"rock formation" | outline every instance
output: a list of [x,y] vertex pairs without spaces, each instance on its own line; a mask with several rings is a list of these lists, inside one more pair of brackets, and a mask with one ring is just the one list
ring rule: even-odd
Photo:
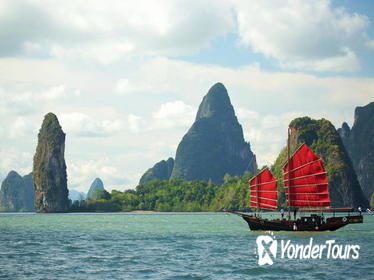
[[102,180],[100,178],[96,178],[92,183],[89,190],[87,194],[87,198],[93,198],[94,194],[97,189],[101,189],[104,190],[104,186]]
[[156,179],[163,180],[167,180],[170,178],[174,165],[174,159],[170,157],[167,161],[163,160],[157,163],[151,168],[150,168],[144,173],[139,182],[139,184],[142,184],[148,181]]
[[48,213],[53,212],[66,212],[68,209],[68,196],[67,181],[66,166],[64,157],[65,143],[65,134],[62,130],[57,118],[53,113],[48,113],[45,117],[41,128],[38,135],[38,142],[33,164],[33,180],[35,192],[35,207],[37,212],[44,212]]
[[224,175],[241,176],[247,170],[254,172],[257,168],[255,158],[250,148],[250,144],[244,141],[242,128],[238,121],[226,89],[223,84],[218,83],[212,86],[200,105],[196,117],[195,121],[178,146],[171,178],[178,178],[186,180],[198,180],[211,181],[218,184],[222,184]]
[[362,189],[367,198],[370,199],[374,191],[374,102],[373,102],[365,106],[356,108],[355,111],[354,123],[351,130],[346,123],[338,130],[340,135],[352,161],[359,181]]
[[28,173],[30,174],[23,176],[23,180],[25,185],[26,194],[25,192],[25,206],[28,212],[29,211],[35,211],[34,203],[35,199],[35,191],[33,186],[32,173]]
[[0,210],[3,211],[18,212],[22,212],[35,211],[34,205],[34,192],[32,184],[31,174],[21,177],[18,173],[14,171],[10,171],[7,176],[2,183],[0,193]]
[[[318,120],[314,120],[308,117],[294,119],[290,124],[291,130],[291,151],[293,151],[303,143],[305,143],[312,149],[314,153],[321,157],[328,175],[330,197],[333,207],[359,207],[357,206],[367,207],[369,204],[362,191],[353,168],[352,163],[338,133],[333,125],[329,121],[324,119]],[[277,159],[276,163],[281,170],[279,163],[285,160],[286,154],[283,150],[283,160]],[[275,174],[281,174],[280,170],[275,172]]]

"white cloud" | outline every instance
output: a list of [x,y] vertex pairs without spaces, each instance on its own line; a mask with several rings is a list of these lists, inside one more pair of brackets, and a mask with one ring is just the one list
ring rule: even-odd
[[61,125],[66,133],[71,133],[76,135],[90,137],[103,136],[107,136],[119,132],[123,130],[123,124],[120,119],[108,120],[97,120],[91,117],[86,114],[78,112],[62,114],[58,117]]
[[18,114],[18,116],[23,115],[29,115],[34,112],[40,110],[40,108],[58,102],[67,101],[71,98],[75,98],[80,93],[78,89],[68,89],[65,85],[47,86],[25,82],[9,81],[5,82],[0,82],[0,115],[7,115]]
[[66,90],[64,85],[60,85],[52,87],[48,88],[46,91],[41,92],[39,98],[48,99],[56,99],[61,98],[66,96]]
[[177,116],[181,114],[186,114],[190,115],[195,113],[193,108],[191,106],[187,105],[182,101],[178,100],[178,101],[163,103],[165,104],[161,104],[160,108],[155,112],[153,113],[153,117],[157,119],[164,119],[171,118]]
[[[230,33],[237,33],[242,43],[257,52],[276,59],[282,67],[299,70],[307,70],[319,72],[333,72],[356,71],[360,66],[356,51],[365,46],[372,49],[373,41],[366,33],[369,23],[368,16],[350,12],[343,8],[333,7],[330,0],[282,1],[277,0],[265,1],[225,0],[219,1],[209,0],[199,1],[177,0],[163,0],[155,2],[146,0],[132,1],[113,0],[110,5],[99,0],[83,0],[58,2],[54,1],[9,1],[2,1],[6,11],[0,19],[0,40],[4,43],[0,47],[0,56],[24,56],[35,58],[57,58],[63,61],[97,62],[106,65],[118,62],[128,62],[154,56],[174,56],[191,54],[209,45],[214,38]],[[119,84],[118,92],[128,91],[127,85]]]
[[251,120],[255,121],[259,119],[260,117],[259,113],[248,109],[239,107],[239,108],[236,109],[237,114],[238,118],[243,119]]
[[[130,73],[126,78],[132,88],[137,89],[137,93],[142,93],[145,99],[155,100],[150,98],[157,93],[166,98],[173,99],[177,96],[184,102],[188,101],[189,106],[197,107],[201,100],[202,96],[206,94],[211,86],[220,80],[229,90],[230,97],[235,106],[245,104],[248,110],[257,112],[256,107],[264,111],[274,110],[282,112],[293,111],[292,108],[304,108],[308,104],[315,104],[319,102],[325,107],[349,104],[358,104],[363,104],[371,99],[373,87],[373,79],[342,77],[320,77],[310,74],[283,72],[265,72],[254,66],[244,67],[236,69],[214,66],[201,65],[170,59],[157,57],[148,60]],[[320,109],[310,105],[309,110],[314,111]]]
[[283,64],[281,61],[281,67],[285,68],[296,69],[302,71],[309,70],[319,72],[354,72],[360,69],[360,62],[355,53],[353,53],[349,48],[343,48],[343,55],[339,55],[334,57],[330,57],[322,59],[312,60],[306,59],[303,61],[284,62]]
[[67,47],[63,47],[59,45],[55,45],[51,46],[50,53],[53,56],[60,59],[68,59],[72,60],[76,59],[93,60],[97,60],[97,62],[104,64],[109,64],[117,61],[129,54],[135,50],[135,48],[133,44],[129,42],[106,41],[99,44],[84,44],[71,48]]
[[368,48],[372,50],[374,50],[374,39],[367,41],[366,46]]
[[100,177],[103,181],[106,190],[111,190],[115,187],[123,187],[123,185],[128,183],[128,181],[118,167],[111,164],[111,160],[107,157],[101,157],[96,159],[84,160],[77,160],[72,163],[67,165],[68,179],[68,186],[78,190],[83,191],[87,193],[92,182],[95,178]]
[[8,134],[11,138],[16,139],[20,137],[26,137],[32,133],[36,134],[37,129],[34,122],[29,119],[25,117],[17,117],[15,120],[8,129]]
[[127,118],[127,122],[129,130],[133,133],[146,132],[158,130],[182,128],[186,128],[192,124],[194,120],[196,114],[196,110],[192,107],[186,104],[180,100],[176,100],[178,101],[167,102],[160,105],[158,109],[151,114],[151,116],[144,117],[140,117],[133,114],[129,114]]
[[132,89],[130,85],[129,86],[129,81],[126,79],[121,79],[119,80],[118,80],[115,86],[114,91],[116,93],[120,95],[125,95],[131,93]]
[[223,1],[218,2],[213,0],[195,1],[180,0],[176,1],[162,0],[156,2],[143,0],[133,1],[113,0],[109,4],[99,0],[55,1],[40,2],[36,1],[8,1],[3,3],[6,7],[6,16],[0,17],[0,40],[5,43],[0,48],[0,55],[25,54],[38,56],[42,54],[65,59],[82,59],[95,60],[104,64],[126,59],[130,56],[155,55],[179,55],[193,52],[208,44],[210,39],[233,30],[234,22],[230,3]]
[[32,170],[32,156],[31,152],[26,152],[20,151],[19,147],[12,146],[5,148],[0,148],[0,159],[1,157],[0,166],[0,179],[3,180],[12,169],[21,175],[21,176],[29,174]]
[[[201,1],[173,0],[148,1],[144,0],[134,1],[113,0],[109,5],[100,0],[54,1],[2,1],[5,10],[0,18],[0,39],[3,43],[0,47],[0,57],[25,56],[33,58],[57,58],[63,61],[97,63],[108,65],[117,62],[128,62],[154,56],[174,56],[191,54],[209,45],[214,38],[230,33],[238,33],[242,43],[257,52],[276,59],[282,67],[299,70],[309,70],[319,72],[332,72],[355,71],[360,67],[356,52],[364,46],[372,49],[373,41],[366,33],[369,23],[368,17],[362,14],[352,13],[345,9],[333,7],[330,0],[282,1],[276,0],[266,1],[224,0],[220,1],[208,0]],[[127,88],[125,84],[119,86],[118,91],[122,93]]]
[[128,123],[128,127],[131,132],[136,133],[140,132],[142,129],[142,118],[133,114],[129,114],[127,118]]
[[[260,166],[273,164],[280,151],[286,144],[288,124],[295,118],[304,116],[304,112],[291,112],[269,115],[263,114],[253,111],[249,111],[244,108],[238,108],[238,118],[243,127],[245,139],[250,142],[252,150],[255,152],[257,161]],[[243,111],[248,113],[243,113]]]
[[153,119],[154,123],[152,125],[152,129],[172,128],[177,127],[184,127],[186,128],[192,124],[196,113],[196,110],[192,107],[186,104],[183,101],[179,100],[177,101],[169,102],[162,104],[157,111],[153,113]]
[[9,88],[3,88],[0,83],[0,96],[4,102],[13,103],[32,103],[49,100],[55,100],[60,99],[67,96],[66,89],[64,85],[60,85],[48,87],[43,89],[35,90],[20,90]]
[[320,72],[331,71],[337,72],[358,70],[359,66],[356,55],[353,50],[366,44],[368,37],[365,31],[369,24],[369,20],[365,15],[349,12],[343,8],[333,8],[330,0],[298,1],[289,0],[285,1],[274,0],[270,1],[250,1],[234,0],[233,2],[236,8],[239,34],[243,44],[249,46],[255,51],[276,59],[284,66],[291,68],[316,71]]

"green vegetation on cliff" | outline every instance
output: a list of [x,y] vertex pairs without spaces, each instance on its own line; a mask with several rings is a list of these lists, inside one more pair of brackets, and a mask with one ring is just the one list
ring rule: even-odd
[[77,201],[72,204],[71,211],[132,211],[137,210],[160,211],[184,211],[188,212],[209,211],[218,211],[224,209],[242,210],[248,207],[249,196],[248,187],[248,181],[251,175],[248,171],[242,178],[225,175],[223,186],[217,186],[211,182],[199,181],[184,181],[179,179],[163,180],[152,180],[140,185],[134,190],[129,190],[122,192],[113,190],[110,195],[102,196],[95,200],[90,199],[81,202]]
[[277,158],[275,162],[270,169],[272,173],[278,180],[278,206],[283,207],[287,206],[286,205],[285,198],[284,184],[283,177],[283,169],[282,169],[284,164],[287,160],[287,147],[284,147],[281,151]]
[[35,192],[35,207],[37,212],[65,212],[68,208],[68,196],[67,181],[66,166],[64,157],[65,145],[65,134],[62,130],[57,118],[52,112],[45,115],[38,137],[38,142],[33,163],[33,180]]
[[[338,133],[333,125],[327,119],[314,120],[308,117],[294,119],[290,124],[291,132],[291,152],[295,151],[300,145],[304,143],[308,145],[314,153],[321,157],[328,175],[330,195],[333,207],[341,207],[348,206],[355,207],[359,206],[368,207],[368,202],[362,192],[350,159]],[[287,150],[285,147],[278,157],[272,169],[278,180],[282,178],[282,168],[283,164],[287,159]],[[280,190],[281,192],[280,199],[284,204],[284,190],[281,184]]]

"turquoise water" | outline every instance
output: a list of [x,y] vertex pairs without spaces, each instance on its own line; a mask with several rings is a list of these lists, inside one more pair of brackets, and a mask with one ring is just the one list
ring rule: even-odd
[[107,214],[91,214],[0,214],[0,279],[355,279],[374,279],[374,215],[364,217],[364,224],[350,225],[335,232],[311,233],[298,233],[288,232],[274,233],[276,240],[289,239],[296,243],[307,244],[312,236],[315,243],[322,243],[333,238],[339,244],[360,244],[359,256],[358,260],[336,260],[323,258],[314,260],[286,259],[275,259],[273,265],[258,266],[256,237],[267,232],[251,232],[241,217],[224,213],[168,214],[127,214],[123,213]]

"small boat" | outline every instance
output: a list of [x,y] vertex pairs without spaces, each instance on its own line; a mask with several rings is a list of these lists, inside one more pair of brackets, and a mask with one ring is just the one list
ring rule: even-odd
[[[256,212],[251,214],[229,211],[228,212],[239,215],[247,222],[251,230],[292,231],[334,231],[348,224],[363,223],[363,216],[360,214],[351,214],[354,208],[331,208],[327,174],[322,161],[306,144],[301,145],[291,157],[290,154],[290,142],[288,139],[288,159],[286,163],[283,167],[283,176],[288,213],[284,218],[284,210],[281,209],[281,218],[275,219],[271,219],[263,218],[259,211],[262,209],[274,211],[278,209],[277,203],[278,199],[277,180],[267,167],[261,171],[249,181],[250,191],[250,206],[256,208]],[[303,213],[312,212],[313,214],[306,215],[302,214],[299,218],[296,218],[298,212]],[[331,212],[332,216],[325,218],[324,213]],[[347,212],[347,215],[336,215],[336,212]],[[294,219],[291,218],[291,210],[293,213]]]

